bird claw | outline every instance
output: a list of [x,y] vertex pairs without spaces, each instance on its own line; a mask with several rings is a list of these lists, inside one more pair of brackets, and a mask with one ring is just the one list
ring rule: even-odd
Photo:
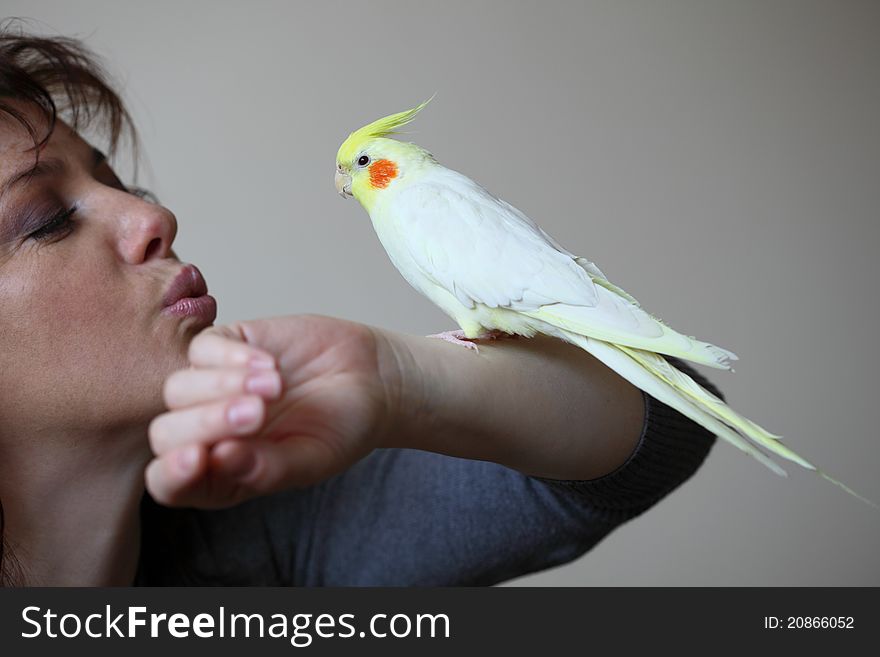
[[[474,340],[466,337],[463,330],[454,330],[426,336],[427,337],[440,339],[473,350],[477,353],[479,353],[478,347]],[[519,337],[496,329],[491,329],[480,335],[478,339],[496,340],[502,338]]]
[[425,337],[440,339],[472,350],[479,354],[478,346],[472,341],[466,338],[463,330],[454,330],[452,331],[446,331],[441,333],[429,335]]

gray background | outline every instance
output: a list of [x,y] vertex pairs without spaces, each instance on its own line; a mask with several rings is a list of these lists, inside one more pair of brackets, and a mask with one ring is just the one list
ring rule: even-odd
[[[722,388],[734,408],[785,438],[796,451],[873,500],[879,500],[876,349],[880,171],[880,2],[450,2],[46,2],[1,0],[2,14],[33,17],[39,30],[84,37],[120,79],[143,138],[150,168],[142,178],[179,217],[178,254],[200,266],[220,303],[220,321],[301,312],[325,313],[420,335],[452,327],[451,321],[409,288],[387,259],[362,208],[335,195],[333,187],[334,152],[350,131],[377,117],[412,106],[436,91],[437,96],[412,127],[410,138],[527,213],[571,250],[590,258],[649,310],[679,330],[733,350],[741,357],[734,374],[697,366]],[[649,513],[620,528],[587,555],[572,564],[512,582],[527,585],[880,585],[880,513],[792,463],[784,480],[720,439],[700,473]]]

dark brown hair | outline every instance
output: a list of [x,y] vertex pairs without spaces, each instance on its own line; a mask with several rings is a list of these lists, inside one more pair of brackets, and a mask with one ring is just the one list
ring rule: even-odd
[[[59,118],[77,132],[90,127],[96,128],[108,138],[107,154],[110,158],[116,153],[123,137],[128,136],[136,175],[138,159],[138,137],[131,118],[99,58],[78,40],[61,36],[47,37],[26,34],[22,20],[14,18],[0,22],[0,120],[13,121],[26,131],[33,142],[34,160],[39,161],[40,151],[50,139]],[[20,586],[24,584],[21,567],[10,551],[4,532],[4,513],[0,502],[0,586]],[[10,100],[35,107],[44,120],[46,126],[34,125]]]

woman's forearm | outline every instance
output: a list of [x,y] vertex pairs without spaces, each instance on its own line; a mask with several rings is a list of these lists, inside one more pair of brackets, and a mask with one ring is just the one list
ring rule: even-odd
[[642,431],[645,409],[641,391],[590,354],[577,347],[548,337],[510,338],[479,342],[479,353],[439,340],[383,331],[387,349],[392,352],[399,373],[393,394],[397,421],[390,426],[382,446],[415,448],[466,458],[493,461],[531,475],[559,479],[592,479],[605,475],[623,464],[634,450]]

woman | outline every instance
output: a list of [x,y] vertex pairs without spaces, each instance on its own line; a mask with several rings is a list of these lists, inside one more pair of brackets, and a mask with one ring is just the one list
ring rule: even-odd
[[[0,497],[3,509],[1,581],[13,585],[129,585],[133,584],[420,585],[489,584],[573,560],[618,526],[648,509],[696,472],[716,439],[706,430],[638,389],[582,350],[552,339],[503,339],[481,346],[479,356],[449,344],[325,317],[297,316],[210,328],[217,310],[196,267],[181,263],[172,249],[177,223],[170,211],[120,182],[105,157],[78,134],[88,125],[105,128],[112,156],[125,129],[137,140],[125,109],[92,54],[75,40],[38,38],[6,32],[0,36],[0,436]],[[719,391],[686,364],[672,361],[717,395]],[[56,104],[66,108],[65,120],[56,117]]]

